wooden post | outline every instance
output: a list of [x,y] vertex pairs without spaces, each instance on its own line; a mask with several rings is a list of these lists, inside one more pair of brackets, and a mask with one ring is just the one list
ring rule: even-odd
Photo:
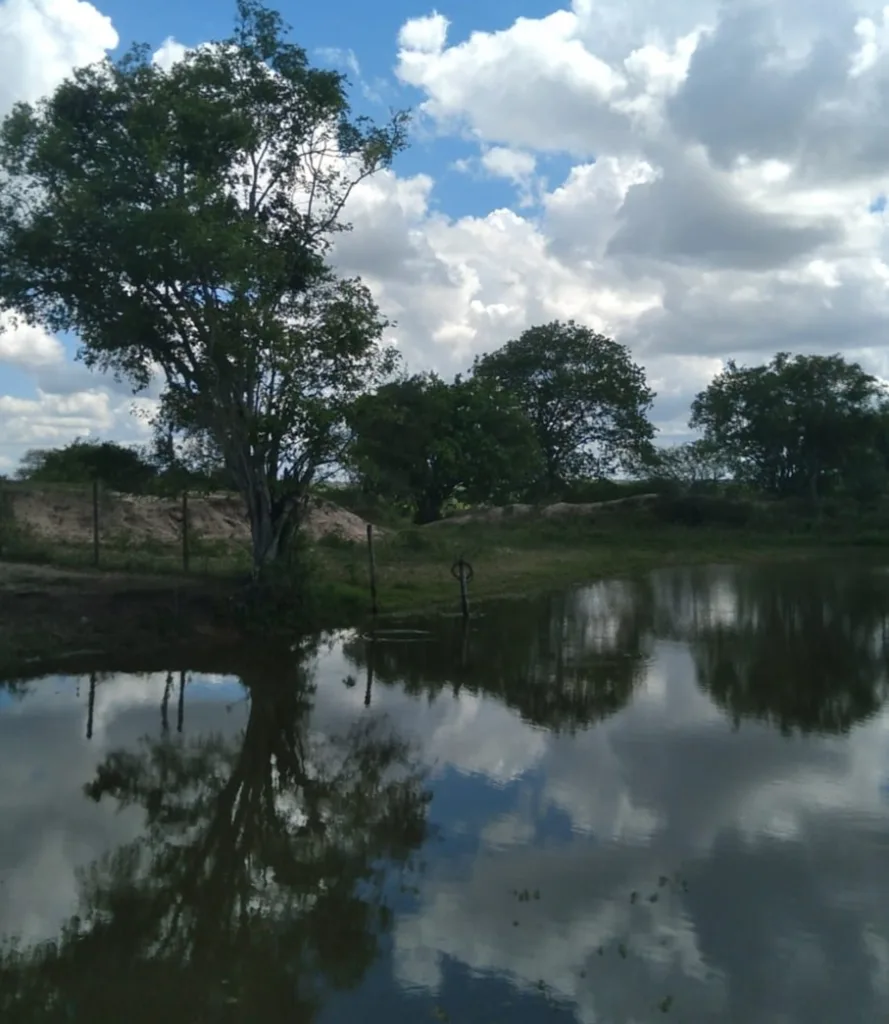
[[93,481],[92,490],[93,526],[93,562],[95,567],[98,567],[100,562],[100,543],[99,520],[99,481],[97,476]]
[[189,524],[188,501],[188,491],[183,489],[182,496],[182,506],[181,510],[182,526],[182,553],[183,571],[188,574],[189,568]]
[[367,534],[371,599],[371,610],[373,615],[376,616],[378,612],[377,591],[375,561],[373,543],[373,524],[367,523]]

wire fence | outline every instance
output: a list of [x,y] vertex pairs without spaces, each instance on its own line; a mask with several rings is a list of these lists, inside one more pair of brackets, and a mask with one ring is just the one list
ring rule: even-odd
[[95,568],[162,569],[186,573],[249,567],[249,533],[242,503],[237,496],[229,494],[203,495],[185,490],[171,496],[134,495],[112,491],[97,479],[87,484],[41,484],[25,481],[0,481],[0,559],[90,566]]

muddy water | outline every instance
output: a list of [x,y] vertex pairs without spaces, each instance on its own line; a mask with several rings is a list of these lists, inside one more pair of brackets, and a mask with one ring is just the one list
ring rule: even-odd
[[105,672],[6,683],[0,689],[0,1013],[3,1022],[354,1022],[448,1020],[456,1022],[736,1022],[746,1024],[869,1024],[889,1016],[889,628],[889,575],[860,567],[677,570],[488,607],[467,631],[453,618],[404,625],[429,632],[368,641],[348,634],[307,640],[293,652],[246,650],[224,675],[187,662],[140,674]]

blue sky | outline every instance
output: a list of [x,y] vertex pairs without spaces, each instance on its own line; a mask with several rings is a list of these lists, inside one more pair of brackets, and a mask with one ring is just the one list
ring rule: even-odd
[[[347,70],[356,111],[380,118],[393,106],[418,112],[411,145],[393,169],[356,190],[346,212],[355,230],[337,243],[337,265],[367,281],[384,312],[398,323],[388,339],[401,347],[410,367],[452,374],[535,323],[573,318],[628,345],[658,394],[654,417],[664,442],[686,438],[689,402],[729,357],[759,363],[780,350],[842,352],[889,379],[885,326],[889,312],[889,250],[885,205],[889,182],[889,110],[883,100],[889,77],[889,21],[879,0],[777,0],[772,4],[694,0],[678,6],[638,0],[441,1],[440,10],[414,3],[308,5],[279,0],[276,5],[313,62]],[[142,41],[159,48],[169,37],[186,46],[230,34],[235,4],[224,2],[134,4],[126,0],[0,0],[0,116],[15,102],[51,92],[74,67]],[[0,337],[0,472],[10,469],[27,447],[61,444],[85,433],[132,442],[145,437],[124,390],[72,363],[76,340],[9,331]]]

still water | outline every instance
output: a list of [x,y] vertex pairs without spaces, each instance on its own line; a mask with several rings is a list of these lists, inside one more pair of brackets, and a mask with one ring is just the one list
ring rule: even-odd
[[289,654],[246,651],[239,665],[171,664],[137,674],[103,672],[0,684],[0,1016],[4,1024],[71,1021],[86,1024],[235,1022],[345,1024],[440,1021],[468,1024],[727,1022],[742,1024],[874,1024],[889,1012],[889,573],[851,566],[663,571],[639,581],[611,581],[544,599],[490,606],[466,634],[457,619],[429,621],[430,636],[373,644],[349,634],[314,639]]

